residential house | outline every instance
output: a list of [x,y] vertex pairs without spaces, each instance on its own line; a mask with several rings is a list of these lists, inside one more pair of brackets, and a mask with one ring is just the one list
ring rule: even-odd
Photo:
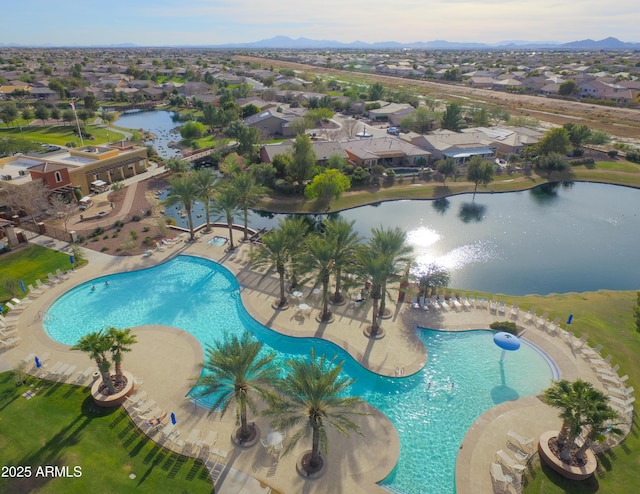
[[443,159],[449,157],[453,158],[460,164],[464,163],[473,156],[480,156],[486,159],[491,159],[495,158],[498,150],[498,145],[481,132],[474,131],[468,132],[455,132],[447,130],[439,130],[432,133],[415,137],[410,141],[416,146],[429,152],[434,161]]
[[286,137],[295,135],[295,132],[288,127],[289,124],[293,119],[300,118],[298,115],[286,114],[283,112],[279,112],[275,109],[271,108],[257,114],[247,117],[244,121],[245,125],[258,129],[266,136],[284,136]]
[[355,166],[359,166],[370,168],[377,165],[381,165],[385,167],[416,166],[420,163],[421,158],[428,162],[431,153],[412,144],[390,136],[385,137],[356,139],[345,141],[341,143],[349,158],[349,162]]
[[[312,140],[312,146],[317,158],[316,163],[323,167],[331,156],[336,155],[347,160],[348,156],[340,142],[336,141],[322,141]],[[262,146],[260,150],[260,158],[263,163],[271,163],[276,155],[281,154],[286,154],[290,152],[293,146],[293,140],[288,140],[275,144],[270,144]]]

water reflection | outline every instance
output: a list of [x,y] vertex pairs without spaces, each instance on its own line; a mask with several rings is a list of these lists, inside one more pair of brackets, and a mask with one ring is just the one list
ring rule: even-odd
[[432,204],[433,209],[438,213],[442,215],[446,213],[450,206],[450,202],[445,196],[444,198],[440,198],[433,201]]
[[573,189],[574,182],[570,181],[564,181],[560,182],[545,183],[531,189],[529,192],[532,198],[540,205],[548,205],[556,202],[559,197],[558,193],[560,189],[565,190]]
[[460,208],[458,215],[462,222],[467,224],[473,222],[481,222],[485,216],[486,206],[474,202],[470,203],[463,203]]

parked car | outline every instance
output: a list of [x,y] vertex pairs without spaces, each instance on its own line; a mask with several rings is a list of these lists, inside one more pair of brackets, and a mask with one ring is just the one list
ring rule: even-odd
[[387,129],[387,133],[391,135],[398,136],[400,133],[400,129],[397,127],[390,127]]

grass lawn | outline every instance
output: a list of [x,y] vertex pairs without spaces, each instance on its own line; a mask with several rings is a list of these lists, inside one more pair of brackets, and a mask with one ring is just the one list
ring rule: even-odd
[[[0,478],[0,492],[11,493],[35,492],[42,493],[121,493],[125,492],[156,493],[210,493],[213,489],[206,467],[199,461],[178,455],[160,447],[140,432],[123,409],[98,410],[94,407],[87,387],[73,386],[31,378],[26,385],[16,386],[12,372],[0,373],[0,466],[31,466],[31,478]],[[74,467],[81,467],[81,476],[72,478],[36,476],[39,466],[67,466],[73,475]],[[29,390],[35,391],[35,396],[27,400],[21,395]]]
[[[0,137],[9,136],[15,138],[23,136],[28,140],[39,143],[43,143],[63,146],[70,142],[74,142],[78,146],[80,146],[80,141],[72,131],[76,128],[75,123],[72,125],[56,125],[34,126],[26,126],[22,127],[22,134],[18,127],[0,128]],[[105,128],[92,125],[80,125],[94,136],[95,140],[85,140],[85,144],[99,144],[107,142],[107,134],[111,142],[118,141],[125,136],[115,128]]]
[[[47,273],[54,273],[59,267],[63,272],[71,268],[70,259],[68,254],[52,250],[38,245],[34,244],[0,256],[0,301],[6,301],[16,296],[21,297],[22,293],[19,284],[19,280],[23,280],[25,287],[30,284],[35,284],[35,279],[47,280]],[[16,291],[12,294],[7,288],[12,284]],[[76,267],[84,265],[87,261],[76,262]]]

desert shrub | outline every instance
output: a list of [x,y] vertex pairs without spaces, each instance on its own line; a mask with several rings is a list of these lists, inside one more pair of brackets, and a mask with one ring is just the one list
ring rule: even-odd
[[117,220],[114,224],[115,227],[117,228],[121,228],[123,227],[125,223],[121,220]]
[[104,245],[101,249],[101,252],[105,252],[109,250],[109,247],[105,246]]
[[147,246],[155,245],[154,244],[154,239],[150,236],[146,236],[143,241],[143,244]]
[[107,235],[106,233],[102,238],[103,240],[107,240],[109,237],[108,233]]
[[149,226],[145,226],[142,231],[144,232],[148,232],[150,231],[150,227]]
[[131,221],[135,222],[139,222],[141,219],[142,218],[138,215],[133,215],[131,219]]
[[149,209],[147,211],[146,209],[145,215],[148,217],[152,215],[152,211],[153,210]]
[[119,235],[119,231],[117,231],[113,233],[111,238],[117,238]]
[[133,230],[129,232],[129,236],[131,240],[137,240],[139,236],[137,232]]

